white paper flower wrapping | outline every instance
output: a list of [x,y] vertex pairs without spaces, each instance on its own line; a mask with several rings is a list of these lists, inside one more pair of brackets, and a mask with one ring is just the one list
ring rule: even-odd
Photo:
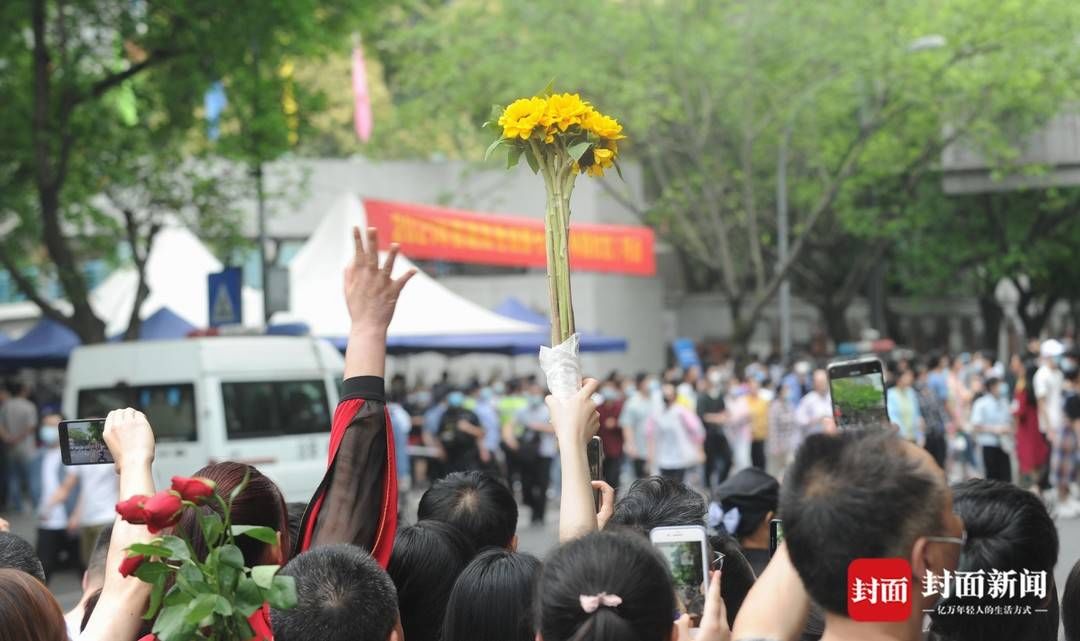
[[550,392],[555,398],[564,399],[570,398],[580,390],[582,383],[582,377],[581,366],[578,354],[579,348],[579,335],[575,333],[562,343],[553,347],[541,346],[539,355],[540,365],[545,375]]

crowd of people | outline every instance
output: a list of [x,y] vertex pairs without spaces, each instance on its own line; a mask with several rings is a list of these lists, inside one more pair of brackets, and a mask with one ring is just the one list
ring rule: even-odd
[[[780,478],[807,436],[836,430],[827,372],[804,360],[785,370],[775,359],[750,361],[737,367],[734,361],[707,367],[670,368],[660,374],[639,373],[632,378],[613,371],[602,382],[594,400],[598,408],[603,449],[603,479],[615,489],[632,480],[658,474],[709,490],[738,470],[753,466]],[[1070,343],[1053,340],[1031,342],[1026,353],[1013,356],[1007,366],[978,353],[887,360],[882,405],[900,436],[926,449],[954,482],[979,477],[1015,483],[1041,494],[1056,518],[1080,518],[1077,433],[1080,429],[1080,354]],[[455,387],[446,374],[436,385],[409,387],[403,376],[395,376],[390,383],[391,417],[403,443],[400,469],[416,488],[457,470],[485,470],[518,489],[535,522],[543,521],[558,453],[544,400],[544,390],[534,377],[465,381]]]
[[[546,398],[535,381],[432,391],[427,403],[394,382],[384,390],[386,330],[409,275],[391,279],[395,248],[380,265],[373,229],[366,242],[355,232],[356,254],[345,276],[345,294],[352,325],[346,352],[343,394],[331,427],[331,451],[325,477],[309,504],[287,504],[274,482],[246,463],[214,463],[192,474],[215,482],[217,493],[230,496],[231,522],[273,528],[277,539],[247,539],[239,546],[245,567],[277,563],[296,584],[296,607],[258,609],[249,620],[259,641],[662,641],[923,639],[951,641],[1056,639],[1060,620],[1068,641],[1080,641],[1080,562],[1060,591],[1053,578],[1059,552],[1058,530],[1039,487],[1046,464],[1025,469],[1031,488],[994,478],[971,478],[949,486],[948,472],[976,477],[1005,472],[990,447],[1007,455],[1014,425],[1020,451],[1023,409],[1003,411],[978,402],[1033,390],[1037,431],[1047,433],[1060,468],[1061,433],[1053,433],[1053,402],[1068,419],[1066,383],[1052,398],[1058,347],[1040,345],[1042,373],[995,377],[994,367],[975,358],[935,362],[932,369],[898,361],[890,371],[889,407],[896,428],[834,429],[825,373],[800,365],[788,374],[754,362],[742,370],[709,368],[699,382],[696,372],[586,381],[571,399]],[[145,641],[155,622],[143,620],[151,585],[119,572],[127,546],[154,539],[147,527],[118,519],[96,534],[84,576],[84,597],[66,617],[46,587],[45,566],[31,544],[9,533],[0,533],[0,641]],[[649,532],[662,525],[707,527],[715,559],[702,588],[704,607],[694,633],[666,561],[649,542]],[[154,419],[128,407],[108,414],[103,438],[114,457],[115,499],[153,495]],[[909,569],[908,612],[889,621],[852,617],[848,569],[858,559],[901,559]],[[534,521],[543,519],[549,478],[557,478],[558,542],[543,560],[518,550],[518,487]],[[934,578],[960,573],[1041,575],[1043,583],[1018,592],[940,593]],[[49,509],[100,490],[50,467]],[[607,482],[592,480],[586,449],[597,432],[608,455]],[[415,518],[398,512],[398,480],[410,476],[421,495]],[[190,512],[174,526],[199,556],[207,553],[200,524]],[[1059,517],[1068,512],[1067,478],[1049,473]],[[775,515],[783,519],[784,540],[769,551],[769,525]],[[398,456],[410,437],[416,458],[398,469]],[[417,417],[415,436],[398,427],[410,408]],[[922,410],[927,389],[940,417]],[[983,611],[1008,604],[1010,615]]]

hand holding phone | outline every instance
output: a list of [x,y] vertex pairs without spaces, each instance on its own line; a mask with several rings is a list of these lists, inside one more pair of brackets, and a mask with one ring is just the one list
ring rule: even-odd
[[[601,437],[593,435],[586,447],[590,477],[590,481],[598,481],[602,480],[602,476],[603,454]],[[593,488],[595,509],[598,514],[601,507],[601,490]]]
[[782,520],[775,518],[770,521],[770,538],[769,547],[770,559],[774,554],[782,542],[784,537]]
[[833,363],[827,367],[834,419],[838,429],[877,427],[887,427],[889,422],[886,404],[883,364],[876,358],[866,358],[856,360]]
[[650,533],[650,538],[653,544],[661,553],[669,564],[676,592],[677,603],[680,610],[689,615],[691,627],[699,627],[704,613],[706,601],[706,583],[709,572],[708,566],[710,558],[707,534],[704,528],[700,526],[655,527]]

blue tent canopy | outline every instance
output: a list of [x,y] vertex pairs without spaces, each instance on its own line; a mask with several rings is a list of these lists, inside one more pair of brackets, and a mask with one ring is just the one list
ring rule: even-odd
[[[550,326],[546,317],[532,310],[512,296],[495,309],[497,313],[537,327],[537,332],[451,335],[407,336],[389,336],[387,343],[387,352],[396,355],[430,351],[451,355],[474,353],[483,353],[509,355],[538,354],[540,345],[547,345],[550,341]],[[628,343],[625,339],[605,336],[597,333],[580,332],[580,349],[584,352],[625,351]],[[347,339],[342,337],[328,339],[339,350],[345,350]]]
[[78,336],[65,326],[51,319],[45,318],[38,321],[24,336],[0,346],[0,368],[41,367],[63,367],[67,361],[70,353],[80,342]]
[[[138,336],[138,340],[159,340],[183,338],[197,329],[195,326],[166,307],[162,307],[156,312],[142,321]],[[123,341],[123,332],[110,338],[110,341]]]
[[[515,353],[531,353],[538,352],[540,345],[550,343],[550,325],[547,316],[533,310],[515,297],[509,297],[493,310],[504,316],[543,328],[543,338],[532,347]],[[580,342],[579,346],[581,352],[598,352],[627,351],[627,342],[625,338],[611,337],[595,332],[579,331]]]

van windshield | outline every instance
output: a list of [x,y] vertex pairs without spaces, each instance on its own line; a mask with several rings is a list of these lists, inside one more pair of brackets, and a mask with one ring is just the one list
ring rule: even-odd
[[194,386],[190,383],[177,384],[166,384],[126,386],[78,390],[78,413],[79,417],[105,417],[110,410],[131,406],[145,413],[153,428],[155,439],[159,442],[172,442],[195,441],[197,437],[194,396]]
[[325,381],[318,379],[311,380],[243,382],[222,382],[221,386],[226,419],[226,426],[229,439],[255,438],[328,432],[330,428],[330,412]]

